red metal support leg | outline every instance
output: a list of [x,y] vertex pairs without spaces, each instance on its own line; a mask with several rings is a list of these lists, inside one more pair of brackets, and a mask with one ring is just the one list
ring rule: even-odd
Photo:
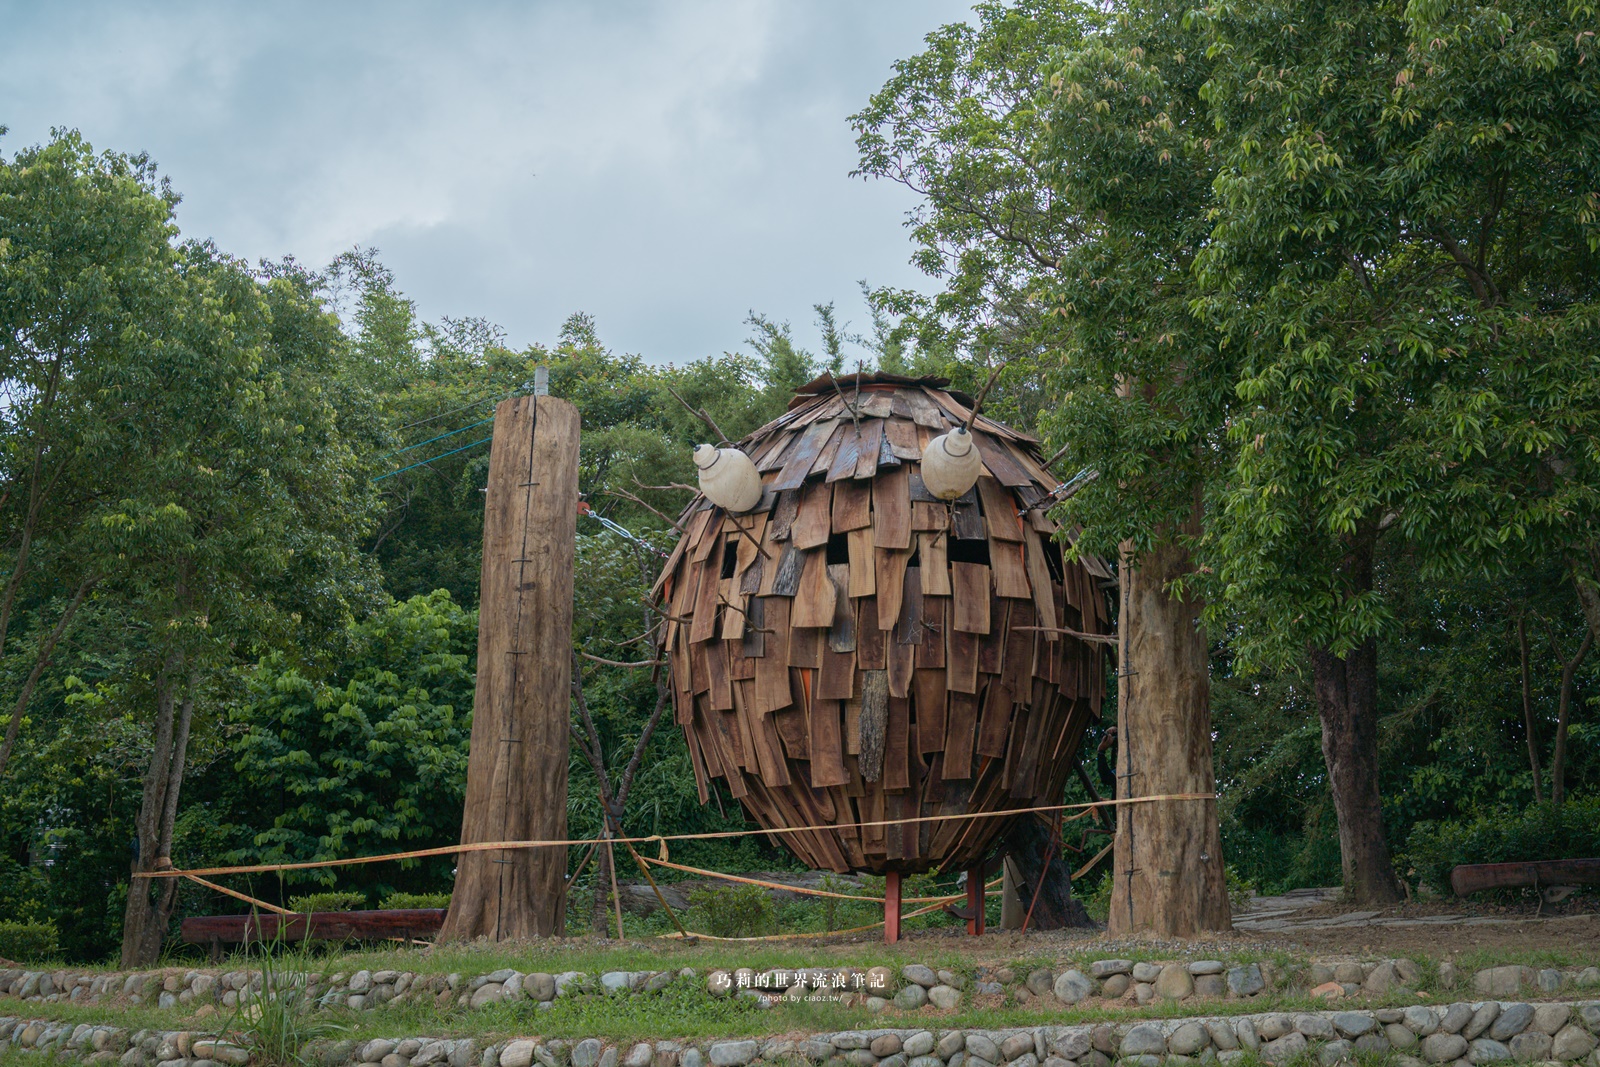
[[985,931],[985,918],[986,896],[984,882],[985,870],[982,861],[969,870],[967,876],[967,904],[969,912],[973,917],[967,923],[968,934],[972,936],[982,936]]
[[885,873],[886,898],[885,903],[885,930],[884,939],[886,944],[895,944],[900,939],[902,906],[901,872],[891,870]]

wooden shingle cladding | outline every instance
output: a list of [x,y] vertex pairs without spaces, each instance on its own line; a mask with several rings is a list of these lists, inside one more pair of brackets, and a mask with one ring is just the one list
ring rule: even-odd
[[[986,470],[975,490],[951,506],[928,495],[918,472],[922,447],[969,416],[966,398],[941,389],[944,381],[871,374],[804,386],[786,414],[737,443],[755,460],[767,491],[754,511],[730,516],[697,497],[683,515],[684,534],[653,594],[672,616],[663,628],[663,652],[672,665],[676,721],[685,731],[702,802],[716,777],[764,828],[827,825],[839,828],[775,836],[812,868],[840,871],[962,869],[984,857],[1008,817],[900,823],[919,816],[990,812],[1059,802],[1089,716],[1098,716],[1105,689],[1105,647],[1059,632],[1110,633],[1109,608],[1095,577],[1109,574],[1098,560],[1065,563],[1050,518],[1032,506],[1055,488],[1033,439],[980,415],[973,428]],[[892,819],[889,826],[850,825]]]

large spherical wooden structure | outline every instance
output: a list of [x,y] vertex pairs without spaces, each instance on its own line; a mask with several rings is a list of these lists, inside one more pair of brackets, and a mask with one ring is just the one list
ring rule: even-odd
[[828,830],[776,835],[812,868],[881,872],[968,868],[982,859],[1008,820],[1002,817],[855,826],[931,815],[991,812],[1059,802],[1086,724],[1101,709],[1105,644],[1082,637],[1109,633],[1108,604],[1095,578],[1110,576],[1100,561],[1064,562],[1054,525],[1038,505],[1058,483],[1042,467],[1037,441],[980,415],[972,429],[986,469],[974,490],[952,505],[936,500],[922,485],[918,462],[929,440],[965,422],[971,399],[942,389],[945,380],[869,374],[821,379],[802,388],[786,414],[739,442],[762,474],[764,495],[752,511],[732,515],[697,496],[684,515],[685,530],[655,589],[668,614],[661,647],[670,658],[676,720],[685,732],[702,802],[716,777],[764,828],[828,825]]

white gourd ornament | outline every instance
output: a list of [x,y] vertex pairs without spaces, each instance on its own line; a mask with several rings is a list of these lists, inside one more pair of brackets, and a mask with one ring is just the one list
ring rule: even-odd
[[693,451],[694,461],[698,469],[698,480],[701,491],[712,503],[731,513],[743,513],[756,506],[762,495],[762,483],[754,464],[744,452],[735,448],[716,448],[709,444],[701,444]]
[[930,441],[922,456],[921,471],[923,482],[928,491],[938,499],[949,501],[957,500],[974,487],[983,469],[981,458],[971,434],[963,426],[957,428]]

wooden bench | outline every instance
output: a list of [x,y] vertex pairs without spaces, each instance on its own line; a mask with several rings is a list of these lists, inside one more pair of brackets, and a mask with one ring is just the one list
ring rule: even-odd
[[1458,896],[1489,889],[1525,887],[1543,888],[1557,886],[1600,885],[1600,858],[1462,865],[1453,868],[1450,877],[1452,890]]
[[441,929],[447,909],[423,908],[337,912],[320,912],[287,916],[265,913],[239,915],[190,917],[181,920],[181,941],[191,944],[210,944],[213,959],[220,957],[221,945],[281,940],[288,942],[307,940],[401,940],[403,944],[415,937],[435,935]]

